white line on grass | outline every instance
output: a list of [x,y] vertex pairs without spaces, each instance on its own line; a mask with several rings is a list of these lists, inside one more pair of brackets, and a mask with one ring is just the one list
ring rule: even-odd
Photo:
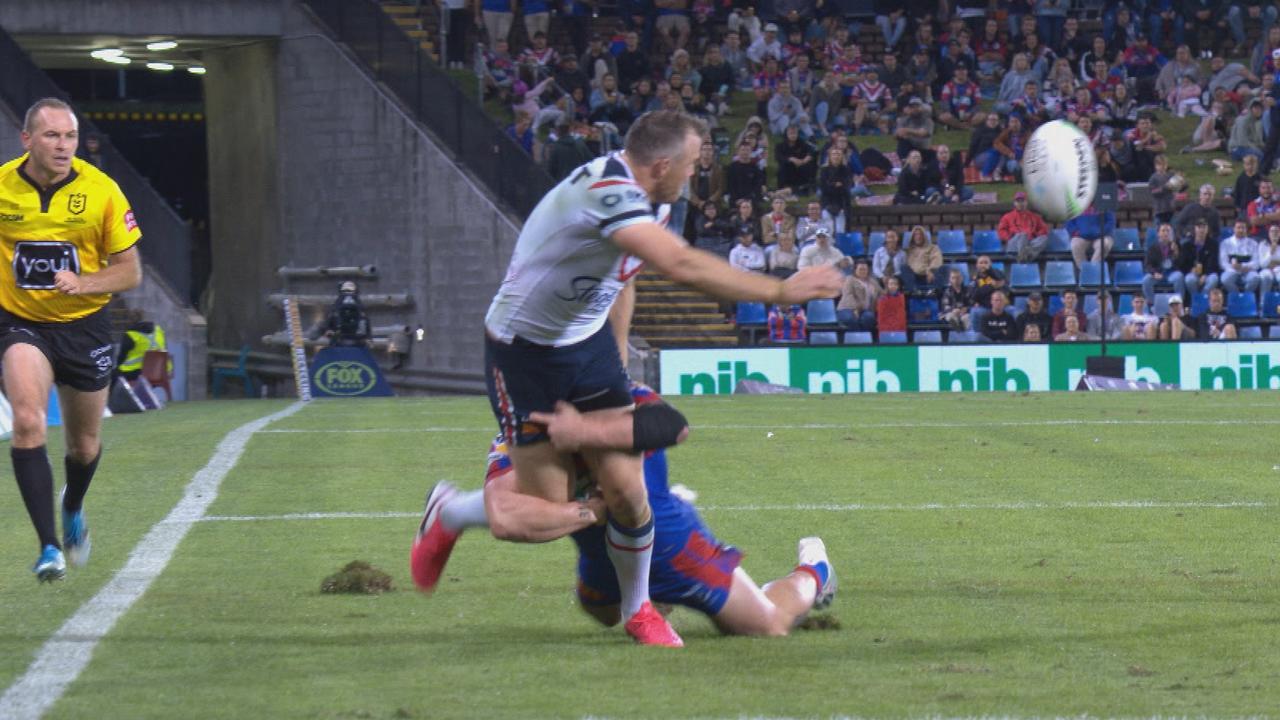
[[[1041,502],[975,503],[929,503],[913,505],[897,504],[834,504],[744,505],[700,506],[698,510],[708,512],[812,511],[829,512],[962,511],[982,510],[1003,511],[1038,510],[1115,509],[1242,509],[1273,507],[1271,503],[1254,501],[1204,502],[1175,502],[1144,500],[1122,500],[1049,503]],[[358,519],[399,519],[421,517],[419,512],[316,512],[253,516],[244,515],[230,516],[203,516],[200,522],[225,522],[294,521]]]
[[24,674],[0,696],[0,717],[9,720],[34,720],[40,717],[57,701],[88,663],[97,644],[166,567],[176,548],[193,525],[200,520],[216,496],[221,482],[241,456],[251,436],[270,423],[286,418],[303,407],[303,403],[294,403],[284,410],[240,426],[223,438],[209,461],[189,482],[181,499],[163,520],[154,525],[133,550],[125,564],[97,594],[78,609],[38,651],[35,659]]

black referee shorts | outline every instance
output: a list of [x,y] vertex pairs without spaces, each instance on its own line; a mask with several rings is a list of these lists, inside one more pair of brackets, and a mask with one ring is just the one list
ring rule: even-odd
[[55,383],[83,392],[92,392],[106,388],[110,383],[115,364],[112,330],[107,308],[103,307],[89,316],[64,323],[44,323],[27,320],[0,309],[0,357],[13,345],[23,343],[35,346],[45,355],[53,369]]

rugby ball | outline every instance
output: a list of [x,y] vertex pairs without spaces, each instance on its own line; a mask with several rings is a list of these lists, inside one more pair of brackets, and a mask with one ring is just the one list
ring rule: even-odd
[[1087,136],[1072,123],[1062,120],[1057,120],[1042,125],[1034,131],[1025,148],[1023,159],[1023,181],[1030,205],[1050,222],[1062,222],[1082,214],[1092,203],[1097,187],[1098,175],[1096,158],[1093,145]]

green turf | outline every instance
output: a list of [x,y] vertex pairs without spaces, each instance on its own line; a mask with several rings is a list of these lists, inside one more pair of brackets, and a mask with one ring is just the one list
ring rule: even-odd
[[[1269,713],[1280,707],[1276,523],[1280,501],[1273,436],[1280,417],[1270,393],[911,395],[870,397],[676,398],[696,429],[685,446],[671,453],[673,480],[693,487],[716,533],[746,550],[745,568],[761,583],[792,568],[796,538],[823,535],[843,585],[831,612],[842,627],[779,639],[724,638],[693,612],[672,616],[688,645],[682,652],[635,648],[618,630],[600,630],[574,607],[571,545],[505,546],[477,532],[464,536],[434,598],[411,591],[406,564],[415,518],[223,521],[196,524],[162,575],[99,646],[84,673],[49,714],[52,718],[438,718],[848,716],[1234,716]],[[326,512],[416,512],[429,485],[441,477],[478,487],[493,423],[483,399],[320,401],[287,419],[254,436],[208,513],[215,516]],[[0,685],[8,688],[51,632],[104,584],[231,428],[283,407],[279,401],[177,404],[163,412],[108,420],[103,467],[86,506],[96,538],[93,561],[56,586],[38,587],[27,568],[36,551],[12,481],[0,511]],[[381,596],[325,595],[318,590],[325,577],[357,558],[390,571],[399,589]]]

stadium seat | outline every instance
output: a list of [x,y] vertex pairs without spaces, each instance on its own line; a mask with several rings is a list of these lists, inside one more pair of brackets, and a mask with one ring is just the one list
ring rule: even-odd
[[992,255],[1004,253],[1004,248],[995,230],[980,230],[974,232],[973,239],[973,254],[978,255],[985,254]]
[[1268,329],[1268,337],[1271,339],[1280,339],[1280,325],[1271,325]]
[[1234,234],[1234,229],[1233,225],[1231,226],[1225,226],[1221,227],[1220,232],[1220,236],[1219,240],[1220,242],[1230,237]]
[[1110,274],[1106,267],[1105,263],[1088,261],[1081,264],[1079,280],[1079,286],[1086,289],[1091,288],[1097,288],[1100,284],[1110,284]]
[[1015,313],[1015,315],[1025,312],[1028,301],[1028,296],[1024,295],[1020,295],[1014,298],[1013,305],[1008,308]]
[[993,261],[990,268],[999,270],[1003,273],[1005,273],[1007,279],[1006,263],[1003,261]]
[[1231,317],[1246,318],[1257,318],[1259,313],[1256,294],[1252,292],[1233,292],[1228,295],[1227,306],[1228,313]]
[[852,257],[862,257],[865,253],[861,232],[845,232],[837,235],[836,240],[836,246],[846,255]]
[[1049,236],[1049,241],[1047,246],[1045,252],[1055,254],[1070,254],[1070,236],[1064,228],[1058,228],[1050,231]]
[[212,385],[211,392],[214,399],[221,395],[222,385],[225,380],[240,380],[243,384],[244,392],[246,397],[256,397],[257,395],[254,378],[247,368],[247,358],[252,346],[245,344],[240,350],[236,365],[232,367],[212,366]]
[[872,333],[863,331],[850,331],[843,334],[843,344],[850,345],[859,344],[871,344],[873,340]]
[[809,345],[834,345],[838,344],[838,333],[831,331],[821,331],[819,332],[813,332],[809,334]]
[[967,285],[971,283],[969,267],[967,263],[957,262],[950,265],[950,269],[955,269],[960,271],[963,277],[964,284]]
[[763,303],[755,302],[738,302],[736,310],[736,321],[739,326],[748,325],[764,325],[767,321],[767,313]]
[[1137,252],[1142,250],[1142,245],[1140,241],[1138,228],[1133,227],[1120,227],[1115,229],[1113,252]]
[[1116,262],[1115,267],[1115,285],[1118,287],[1136,287],[1141,285],[1144,274],[1142,262],[1137,260],[1121,260]]
[[1157,293],[1154,298],[1155,301],[1154,306],[1151,310],[1157,317],[1163,318],[1168,312],[1170,298],[1174,297],[1176,293]]
[[1149,247],[1157,242],[1158,236],[1158,227],[1154,225],[1148,227],[1147,231],[1145,235],[1144,248]]
[[1010,289],[1019,290],[1033,288],[1039,288],[1041,284],[1039,265],[1034,263],[1016,263],[1011,266],[1011,270],[1009,279]]
[[1262,330],[1261,326],[1255,325],[1239,326],[1237,337],[1243,339],[1263,339]]
[[933,298],[925,298],[911,297],[908,302],[908,319],[909,323],[923,323],[934,322],[938,321],[939,305],[938,299]]
[[948,343],[973,343],[982,341],[981,336],[977,333],[970,331],[954,331],[949,334]]
[[1190,312],[1193,317],[1199,317],[1207,312],[1209,306],[1208,295],[1204,292],[1193,293]]
[[935,330],[922,330],[914,332],[913,341],[916,343],[924,343],[937,344],[942,342],[941,331]]
[[1269,291],[1264,297],[1262,301],[1262,316],[1265,318],[1276,319],[1280,319],[1280,292],[1276,291]]
[[1124,293],[1119,296],[1116,306],[1115,312],[1121,315],[1131,314],[1133,311],[1133,294],[1129,293]]
[[835,324],[837,320],[834,301],[830,299],[818,299],[809,301],[806,310],[806,320],[809,325],[826,325]]
[[1047,296],[1047,311],[1050,315],[1054,315],[1063,308],[1063,302],[1060,294],[1051,294]]
[[873,255],[884,244],[885,234],[883,231],[874,231],[869,234],[868,240],[867,255]]
[[905,344],[907,341],[907,333],[900,331],[886,331],[879,334],[879,342],[882,344]]
[[968,251],[963,230],[943,230],[938,233],[938,245],[944,256],[951,256],[966,255]]
[[1081,293],[1081,308],[1087,316],[1097,311],[1099,306],[1098,299],[1096,293]]
[[1070,259],[1060,261],[1046,261],[1044,284],[1047,287],[1075,287],[1077,283],[1074,264]]

